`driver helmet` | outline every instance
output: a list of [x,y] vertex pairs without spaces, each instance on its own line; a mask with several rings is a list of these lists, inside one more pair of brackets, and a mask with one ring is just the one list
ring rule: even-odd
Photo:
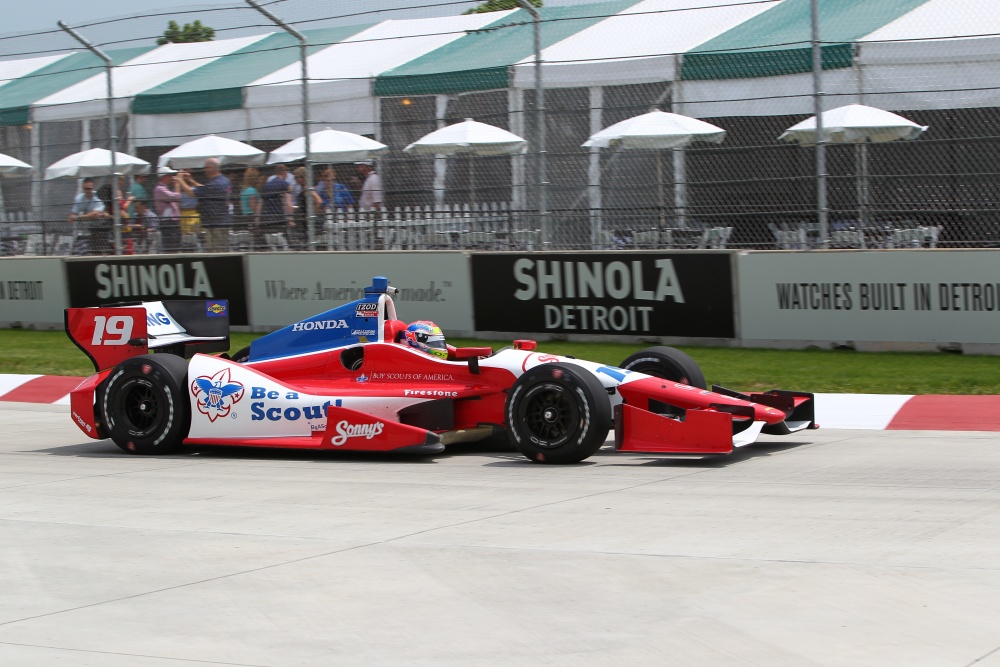
[[436,357],[447,359],[448,353],[445,338],[441,330],[435,323],[428,321],[417,321],[410,324],[402,335],[401,342],[411,347]]

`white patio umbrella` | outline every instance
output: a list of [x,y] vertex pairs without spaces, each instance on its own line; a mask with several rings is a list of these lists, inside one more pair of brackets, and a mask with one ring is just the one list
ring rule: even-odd
[[[49,180],[62,177],[70,177],[79,178],[109,176],[112,174],[111,152],[106,149],[94,148],[65,157],[46,168],[44,179]],[[150,163],[133,156],[119,152],[115,152],[115,169],[118,174],[125,175],[141,174],[148,173],[151,167]]]
[[33,169],[31,165],[4,154],[0,154],[0,174],[11,176],[16,176],[29,174]]
[[[881,143],[897,140],[913,140],[929,128],[898,115],[881,109],[859,104],[852,104],[822,112],[824,141],[831,143],[855,143],[857,170],[860,175],[857,182],[859,213],[859,222],[863,227],[866,223],[868,200],[868,181],[867,142]],[[817,144],[816,116],[813,116],[789,128],[779,136],[779,140],[798,143],[804,146],[811,146]]]
[[630,118],[610,126],[592,135],[582,146],[587,147],[633,149],[667,149],[684,148],[696,140],[720,143],[724,138],[727,131],[709,123],[682,115],[657,110]]
[[[312,161],[320,163],[351,162],[368,160],[378,153],[388,149],[386,145],[358,134],[335,130],[327,128],[323,130],[310,134],[310,154]],[[270,152],[266,164],[273,164],[297,161],[305,157],[305,142],[303,137],[299,137]]]
[[266,153],[248,144],[216,135],[208,135],[198,139],[187,142],[165,153],[159,158],[158,166],[168,166],[174,168],[202,168],[206,159],[213,158],[219,159],[220,165],[259,165],[265,163]]
[[[720,143],[725,139],[726,130],[695,118],[658,110],[633,117],[612,125],[592,135],[582,146],[586,148],[608,148],[628,150],[641,149],[663,150],[684,148],[696,141]],[[677,160],[674,177],[675,201],[679,225],[683,226],[684,214],[686,206],[686,184],[676,178],[683,175],[683,156]],[[657,152],[658,201],[661,212],[661,227],[664,204],[662,155]]]
[[[498,127],[475,121],[468,118],[461,122],[450,125],[432,132],[405,147],[402,151],[418,155],[450,155],[491,156],[523,154],[527,148],[527,142],[524,138]],[[475,199],[475,160],[470,162],[470,198]]]

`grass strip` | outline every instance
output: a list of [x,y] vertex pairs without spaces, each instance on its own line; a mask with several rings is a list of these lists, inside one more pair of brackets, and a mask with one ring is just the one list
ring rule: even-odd
[[[744,391],[778,388],[829,393],[920,394],[1000,394],[1000,359],[995,357],[939,353],[860,352],[848,350],[788,350],[682,347],[701,367],[709,382]],[[68,375],[85,376],[94,372],[90,362],[62,331],[0,330],[0,373]],[[539,350],[614,365],[648,345],[557,341],[540,343]],[[449,343],[458,346],[489,345],[497,350],[511,341],[477,341],[466,339],[449,339]],[[243,347],[262,334],[233,333],[231,352]]]

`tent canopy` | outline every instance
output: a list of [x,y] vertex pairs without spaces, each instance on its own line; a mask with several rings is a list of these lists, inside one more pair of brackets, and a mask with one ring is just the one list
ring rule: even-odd
[[[759,77],[811,71],[811,0],[785,0],[778,4],[698,46],[685,55],[681,75],[683,80],[705,80]],[[851,67],[853,60],[852,42],[923,4],[927,0],[838,0],[819,3],[822,47],[822,64],[825,69]]]
[[[850,12],[833,21],[829,16],[822,27],[822,40],[841,42],[828,48],[845,48],[850,57],[822,74],[827,108],[856,102],[886,109],[909,110],[1000,106],[1000,90],[996,89],[994,72],[1000,65],[1000,3],[983,3],[978,0],[872,1],[842,0],[821,5]],[[731,42],[724,41],[743,33],[744,44],[753,44],[747,33],[752,24],[781,9],[786,13],[801,0],[786,0],[782,4],[700,46],[684,57],[684,68],[702,63],[699,70],[685,69],[683,87],[686,114],[702,117],[813,114],[811,66],[808,43],[787,53],[798,53],[803,66],[753,70],[747,60],[743,68],[720,65],[741,62],[740,52],[714,54],[702,53],[713,47],[724,50]],[[722,84],[716,80],[699,80],[695,73],[719,75],[789,70],[765,76],[727,80]],[[808,39],[808,15],[800,12],[799,33]],[[785,54],[770,53],[770,64],[780,63]],[[777,43],[781,37],[766,38],[762,32],[757,41]],[[835,64],[828,51],[824,56],[825,69]],[[712,58],[716,58],[712,68],[706,66]],[[894,19],[885,22],[884,17],[895,15]]]
[[[676,54],[683,53],[776,4],[782,0],[752,4],[735,4],[730,0],[643,0],[543,50],[543,82],[546,87],[568,87],[669,81],[674,79]],[[519,88],[534,87],[534,54],[521,60],[515,67],[513,86]]]
[[56,55],[47,56],[15,60],[8,60],[3,62],[2,70],[0,70],[0,87],[20,78],[31,74],[63,58],[67,57],[70,53],[61,53]]
[[[171,114],[204,112],[243,108],[244,88],[262,77],[299,61],[299,44],[290,34],[277,31],[234,51],[226,57],[217,59],[181,76],[167,81],[136,96],[132,108],[134,114]],[[342,26],[338,27],[303,31],[309,43],[308,53],[313,54],[364,29],[367,26]]]
[[[0,126],[12,126],[28,124],[31,120],[31,105],[48,96],[104,71],[104,63],[95,55],[88,51],[73,53],[53,60],[49,63],[3,85],[0,97]],[[106,51],[114,66],[120,65],[156,47],[149,46]],[[6,61],[3,69],[7,71]]]
[[[673,82],[680,84],[681,113],[697,117],[812,113],[809,0],[767,0],[745,3],[728,0],[615,0],[589,4],[544,7],[542,29],[546,88]],[[375,76],[374,95],[444,94],[534,86],[533,28],[530,15],[522,9],[430,19],[390,20],[375,24],[309,30],[312,118],[316,124],[367,134],[375,133],[379,117],[370,85]],[[831,107],[857,101],[888,109],[944,108],[1000,105],[992,73],[1000,58],[1000,4],[971,0],[825,0],[821,3],[825,74],[823,84]],[[210,131],[244,139],[291,139],[300,134],[298,44],[289,34],[279,31],[263,35],[201,43],[109,50],[115,64],[115,110],[125,114],[131,97],[133,118],[129,134],[137,145],[171,145]],[[103,65],[92,53],[84,51],[4,62],[0,82],[0,126],[105,116]]]
[[[318,52],[309,58],[311,115],[316,124],[359,133],[376,134],[378,100],[371,95],[371,77],[403,64],[465,36],[468,30],[476,30],[495,21],[495,12],[429,19],[391,20],[382,22]],[[291,126],[299,121],[300,67],[298,61],[247,85],[245,97],[249,123],[255,127],[266,128],[283,136],[301,134],[301,126]]]
[[[399,66],[465,36],[467,31],[479,29],[496,21],[496,13],[485,13],[441,18],[385,21],[360,32],[311,56],[308,63],[310,75],[310,99],[316,101],[340,99],[368,94],[370,77]],[[286,103],[289,95],[288,86],[300,84],[300,65],[296,62],[253,82],[248,88],[248,105]],[[344,85],[349,81],[357,82],[356,86]],[[498,12],[506,16],[513,12]]]
[[[127,113],[130,100],[137,94],[170,80],[185,76],[190,72],[203,65],[262,39],[263,35],[186,44],[167,44],[144,53],[112,69],[113,90],[116,113]],[[43,98],[33,104],[33,117],[35,121],[66,120],[106,115],[106,85],[104,72],[100,72],[86,79]]]
[[[532,54],[534,49],[532,17],[524,9],[486,14],[496,18],[481,31],[470,33],[438,49],[378,76],[373,93],[377,96],[400,96],[446,94],[483,90],[505,89],[510,87],[510,67]],[[542,33],[543,48],[562,40],[634,4],[637,0],[615,0],[608,2],[571,6],[543,7],[538,10],[544,22]]]

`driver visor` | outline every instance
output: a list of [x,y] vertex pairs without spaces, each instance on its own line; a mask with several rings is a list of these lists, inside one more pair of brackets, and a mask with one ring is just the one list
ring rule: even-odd
[[438,349],[447,349],[446,341],[444,336],[440,334],[432,334],[427,336],[425,341],[423,341],[429,348]]

